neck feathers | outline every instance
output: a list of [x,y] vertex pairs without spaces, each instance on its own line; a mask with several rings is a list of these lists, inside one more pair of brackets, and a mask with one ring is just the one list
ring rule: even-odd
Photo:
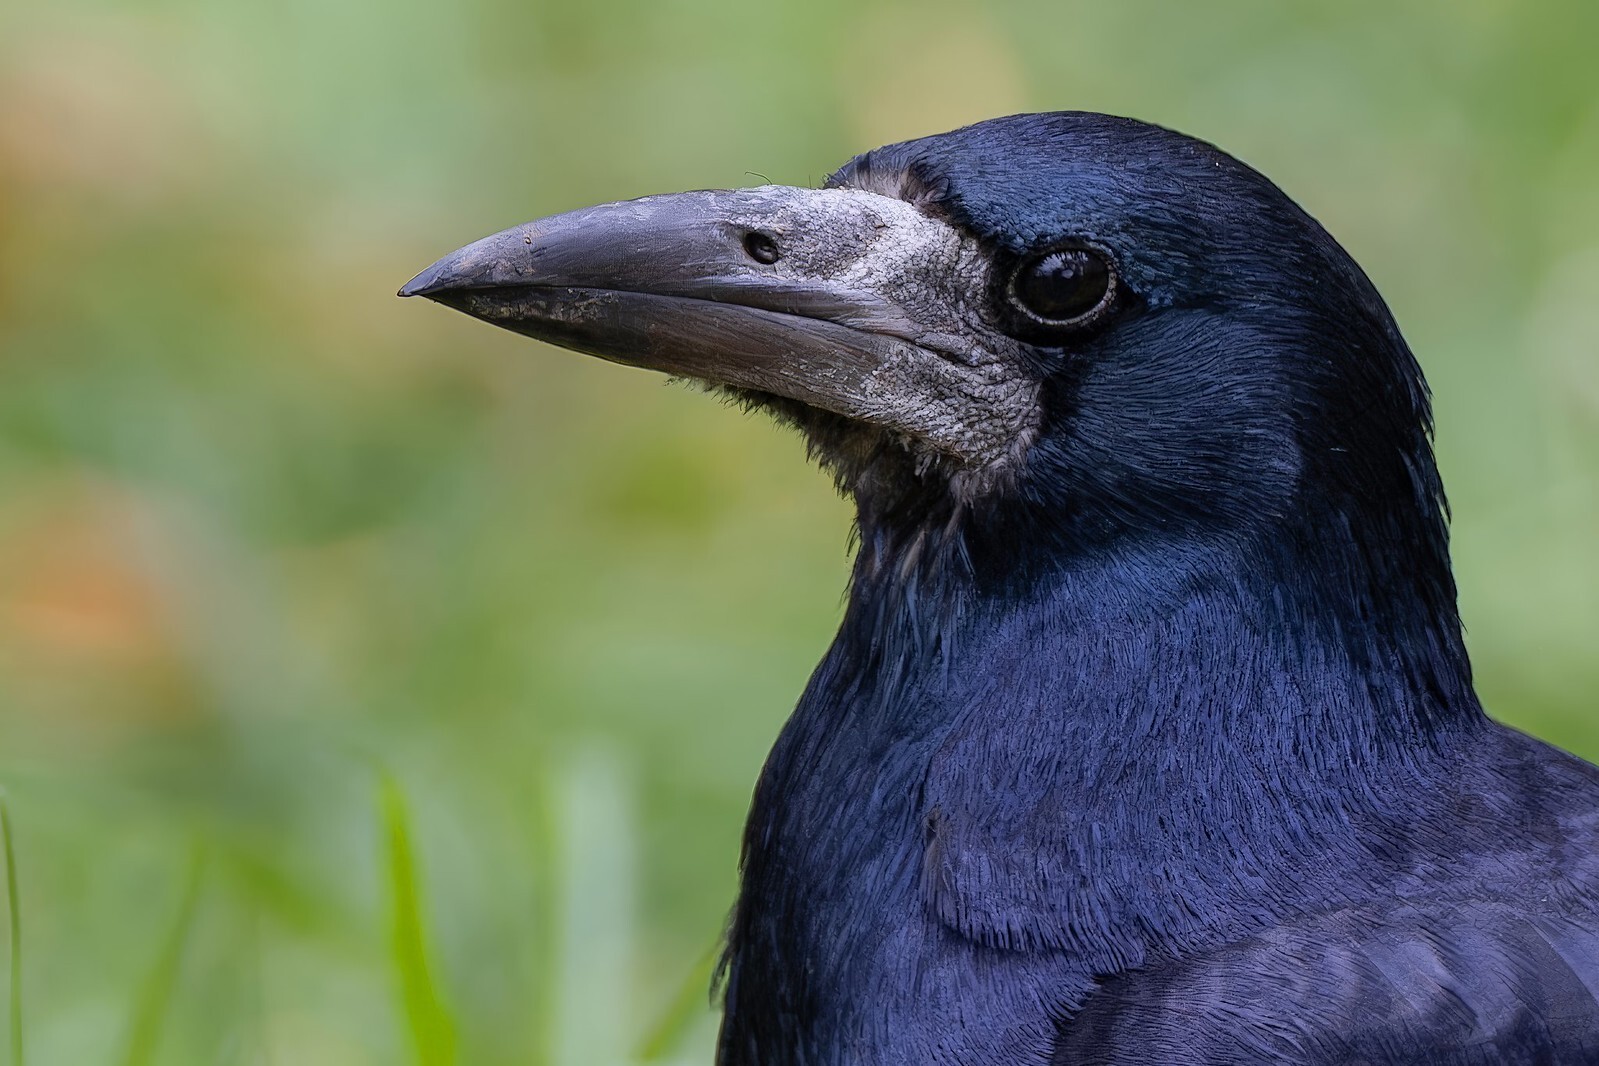
[[[949,928],[990,946],[1061,949],[1104,968],[1129,965],[1132,954],[1210,932],[1211,915],[1237,912],[1240,897],[1283,908],[1314,906],[1278,881],[1307,862],[1346,864],[1349,879],[1361,875],[1363,826],[1402,824],[1416,812],[1388,809],[1389,797],[1424,794],[1441,753],[1483,723],[1454,633],[1359,613],[1309,621],[1302,597],[1326,591],[1293,589],[1260,573],[1153,575],[1125,560],[997,596],[976,579],[919,581],[920,568],[879,567],[860,573],[845,628],[823,668],[832,680],[803,701],[794,726],[821,751],[841,740],[867,761],[847,773],[886,776],[916,796],[919,893]],[[835,803],[849,792],[837,782],[810,782]],[[818,758],[810,768],[848,764]],[[1306,881],[1338,886],[1339,876]]]
[[1282,554],[1308,550],[1292,537],[1245,555],[1129,551],[1088,556],[1031,572],[995,555],[996,543],[948,521],[917,531],[865,521],[846,619],[763,770],[745,837],[743,889],[729,934],[724,1061],[753,1061],[808,1034],[817,1047],[848,1044],[873,1024],[850,990],[881,987],[887,973],[919,973],[949,952],[1028,948],[1040,985],[1056,996],[1160,952],[1243,931],[1225,925],[1326,906],[1329,891],[1352,896],[1373,867],[1372,840],[1399,847],[1418,817],[1417,798],[1443,794],[1449,751],[1482,725],[1455,628],[1436,625],[1395,597],[1364,608],[1340,576],[1312,586],[1281,580]]

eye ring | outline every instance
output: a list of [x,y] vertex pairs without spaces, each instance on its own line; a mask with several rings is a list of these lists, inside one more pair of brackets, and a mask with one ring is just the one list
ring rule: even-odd
[[1012,272],[1005,291],[1007,302],[1032,325],[1051,329],[1083,327],[1099,320],[1113,305],[1119,293],[1119,278],[1111,257],[1096,247],[1075,243],[1054,247],[1026,256]]
[[758,230],[751,230],[744,235],[743,242],[744,251],[751,259],[763,265],[774,265],[782,255],[776,241],[771,234]]

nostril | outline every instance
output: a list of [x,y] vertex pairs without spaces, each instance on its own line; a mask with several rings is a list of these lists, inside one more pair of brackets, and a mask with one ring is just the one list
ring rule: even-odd
[[744,249],[751,259],[764,265],[774,264],[780,257],[780,252],[775,239],[769,234],[759,231],[750,231],[745,236],[743,242]]

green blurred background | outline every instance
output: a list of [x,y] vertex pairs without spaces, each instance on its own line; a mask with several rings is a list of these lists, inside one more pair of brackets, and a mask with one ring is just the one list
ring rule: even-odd
[[1135,115],[1208,137],[1265,170],[1342,238],[1388,297],[1434,384],[1465,614],[1483,693],[1498,716],[1599,757],[1599,269],[1599,4],[1516,0],[1153,3],[667,2],[7,0],[0,14],[0,763],[14,827],[24,936],[23,1010],[30,1063],[362,1064],[707,1062],[715,1020],[698,985],[732,897],[740,821],[761,760],[839,616],[849,515],[788,434],[649,375],[565,355],[392,292],[438,254],[505,225],[594,202],[680,188],[816,182],[855,151],[1001,113],[1072,106]]

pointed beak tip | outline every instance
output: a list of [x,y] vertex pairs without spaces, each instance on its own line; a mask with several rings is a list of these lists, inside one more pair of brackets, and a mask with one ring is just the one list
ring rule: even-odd
[[438,271],[434,266],[415,276],[398,290],[396,296],[404,298],[428,295],[435,287]]

